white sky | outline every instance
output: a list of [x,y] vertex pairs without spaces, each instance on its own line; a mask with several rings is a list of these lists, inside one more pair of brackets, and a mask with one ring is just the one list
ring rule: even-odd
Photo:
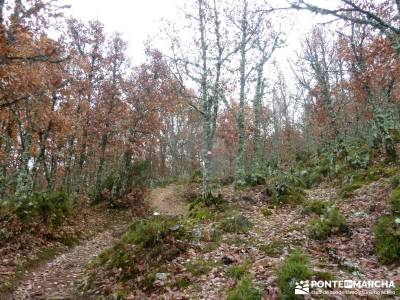
[[[162,24],[161,19],[174,20],[177,16],[179,7],[183,7],[184,3],[190,3],[192,0],[83,0],[62,0],[61,3],[71,5],[71,9],[66,12],[66,15],[72,15],[85,21],[98,19],[105,24],[105,28],[107,32],[117,31],[121,32],[124,38],[129,44],[129,55],[133,64],[136,65],[140,63],[144,60],[144,43],[150,37],[154,37],[160,32]],[[315,16],[307,12],[296,12],[289,15],[288,18],[284,21],[287,26],[287,47],[284,49],[279,49],[276,54],[279,60],[285,61],[289,58],[293,56],[294,52],[299,46],[299,42],[307,31],[309,31],[312,25],[322,20],[321,16]],[[325,6],[336,1],[332,0],[314,0],[314,2]],[[274,0],[279,5],[284,6],[286,1],[280,0]],[[260,0],[261,4],[265,1]]]
[[66,15],[70,15],[86,21],[97,19],[105,24],[105,28],[107,32],[118,31],[123,35],[124,39],[128,41],[129,45],[129,54],[131,59],[134,64],[140,63],[144,58],[144,43],[149,37],[153,37],[160,32],[162,18],[169,19],[173,19],[178,10],[178,6],[182,6],[187,0],[88,0],[62,0],[61,3],[71,5],[71,9],[66,12]]

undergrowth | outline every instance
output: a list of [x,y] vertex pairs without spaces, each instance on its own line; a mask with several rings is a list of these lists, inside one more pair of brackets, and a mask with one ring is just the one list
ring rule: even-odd
[[[186,251],[191,240],[191,232],[183,221],[176,217],[166,216],[153,216],[153,217],[135,222],[128,230],[116,245],[100,254],[97,260],[92,265],[91,279],[88,284],[83,286],[83,290],[89,291],[92,287],[92,283],[112,278],[117,282],[129,282],[128,286],[133,286],[140,287],[146,290],[152,289],[155,278],[155,274],[161,270],[164,263],[171,260]],[[103,273],[104,278],[99,278],[95,275]],[[106,272],[98,272],[98,268],[102,269]]]
[[324,240],[330,235],[335,233],[339,233],[348,232],[348,228],[346,220],[344,216],[340,212],[338,208],[334,206],[330,206],[325,209],[323,216],[322,214],[319,219],[315,220],[311,223],[310,230],[310,237],[314,239],[320,240]]
[[249,276],[245,275],[239,281],[235,287],[229,293],[227,299],[230,300],[259,300],[262,298],[263,290],[252,282],[251,278]]
[[278,285],[282,299],[288,299],[286,300],[297,299],[303,299],[303,296],[299,296],[294,294],[295,287],[295,283],[300,281],[304,281],[308,279],[313,275],[309,267],[309,260],[307,256],[299,251],[294,251],[287,257],[285,259],[282,266],[278,271]]
[[232,233],[244,233],[250,230],[253,226],[253,225],[247,217],[242,214],[235,214],[237,215],[227,217],[222,221],[220,225],[222,230],[225,232]]
[[375,246],[375,250],[377,255],[383,264],[400,263],[400,218],[391,216],[383,216],[374,227]]

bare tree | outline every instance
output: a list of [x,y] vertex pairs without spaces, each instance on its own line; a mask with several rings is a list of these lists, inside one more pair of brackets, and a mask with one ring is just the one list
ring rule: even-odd
[[[203,169],[203,196],[204,200],[208,201],[213,198],[211,190],[212,157],[215,131],[217,124],[217,119],[219,108],[224,96],[222,77],[223,67],[233,53],[229,48],[227,42],[223,40],[223,35],[221,27],[221,16],[217,1],[196,0],[196,13],[192,15],[190,12],[186,12],[188,19],[195,22],[197,29],[197,36],[190,48],[195,51],[190,56],[187,51],[183,49],[182,41],[175,37],[169,36],[171,42],[173,55],[170,59],[173,71],[181,86],[182,92],[187,96],[188,104],[200,114],[202,120],[203,134],[203,147],[202,151]],[[196,86],[198,90],[198,96],[187,86],[191,85],[187,82],[190,82]]]

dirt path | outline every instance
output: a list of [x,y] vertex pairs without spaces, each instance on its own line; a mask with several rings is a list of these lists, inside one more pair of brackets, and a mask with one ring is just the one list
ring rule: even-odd
[[153,189],[149,194],[146,200],[153,209],[161,214],[168,215],[184,215],[187,211],[187,206],[184,199],[183,195],[185,192],[185,186],[181,185],[172,184],[165,187]]
[[73,299],[71,296],[75,290],[74,283],[82,276],[86,264],[92,259],[109,246],[114,244],[118,237],[126,228],[126,222],[121,222],[121,226],[116,226],[95,236],[93,239],[89,240],[84,243],[73,248],[70,251],[60,255],[53,260],[27,274],[13,294],[12,299],[19,300],[38,299]]
[[[54,259],[39,267],[29,272],[21,281],[11,298],[15,300],[64,299],[76,299],[72,296],[76,289],[75,284],[83,274],[87,263],[98,255],[105,249],[113,245],[126,228],[127,221],[121,221],[121,224],[96,235],[93,239],[89,240],[65,253],[58,256]],[[170,215],[181,215],[186,213],[187,209],[183,199],[183,195],[185,191],[184,187],[180,185],[170,185],[166,187],[153,189],[149,194],[147,198],[148,203],[153,209],[161,214]]]

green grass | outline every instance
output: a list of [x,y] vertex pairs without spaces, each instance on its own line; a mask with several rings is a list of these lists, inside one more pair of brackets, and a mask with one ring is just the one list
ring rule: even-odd
[[228,295],[227,299],[230,300],[259,300],[262,298],[263,290],[259,287],[254,284],[249,276],[244,276],[237,284],[234,289],[231,290]]
[[191,273],[194,276],[198,276],[209,273],[213,267],[217,266],[219,264],[208,260],[201,259],[197,259],[189,262],[185,266],[187,271]]
[[395,189],[400,186],[400,175],[397,174],[393,176],[390,179],[390,185],[392,189]]
[[267,255],[271,257],[276,257],[280,256],[283,252],[285,247],[287,247],[287,242],[283,241],[285,240],[278,239],[273,241],[268,244],[260,246],[260,250],[264,252]]
[[247,269],[248,269],[250,265],[250,261],[246,261],[239,265],[230,266],[226,272],[226,276],[239,280],[243,278],[244,276],[248,274]]
[[389,202],[391,213],[396,216],[400,216],[400,186],[392,191],[389,197]]
[[383,264],[400,263],[400,218],[396,218],[391,216],[383,216],[374,227],[373,231],[375,240],[375,251],[380,260]]
[[287,300],[296,299],[303,299],[303,296],[298,296],[294,294],[295,282],[299,281],[303,281],[311,278],[312,273],[309,267],[309,260],[307,256],[299,251],[294,251],[285,259],[282,266],[278,271],[278,285],[282,299],[289,299]]
[[190,279],[186,277],[184,277],[176,279],[175,283],[174,285],[180,290],[182,290],[186,288],[191,285],[191,281]]
[[221,223],[221,228],[224,232],[233,233],[245,233],[249,231],[253,226],[253,224],[249,221],[247,217],[242,214],[236,214],[236,215],[228,217],[224,220]]

